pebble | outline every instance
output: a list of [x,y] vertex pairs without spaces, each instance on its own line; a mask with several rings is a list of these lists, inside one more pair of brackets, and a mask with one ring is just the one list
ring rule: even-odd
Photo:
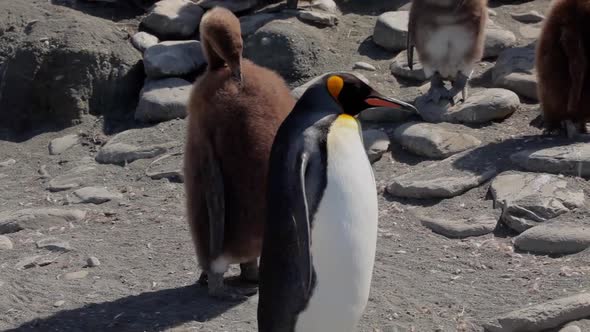
[[64,152],[77,144],[78,144],[78,135],[74,134],[70,134],[72,135],[68,135],[58,138],[54,139],[50,142],[48,147],[50,155],[58,155]]
[[185,80],[177,78],[169,78],[158,80],[147,80],[140,94],[140,98],[135,115],[136,120],[142,122],[159,122],[166,121],[178,118],[185,118],[187,114],[186,110],[189,98],[191,92],[192,84]]
[[64,277],[65,280],[69,280],[82,279],[87,277],[89,273],[87,270],[80,270],[82,271],[70,272],[65,274]]
[[37,266],[36,261],[40,256],[30,256],[22,259],[16,263],[15,268],[15,269],[19,270],[23,270],[32,268],[36,266]]
[[464,133],[468,128],[459,125],[443,124],[435,124],[415,122],[409,122],[398,127],[394,133],[394,139],[407,150],[417,155],[435,159],[443,159],[463,151],[479,146],[482,142],[471,135]]
[[545,16],[534,10],[529,11],[521,13],[515,13],[511,14],[512,18],[513,18],[518,21],[524,23],[537,23],[543,21],[545,18]]
[[90,267],[97,267],[101,265],[101,263],[99,259],[96,257],[92,256],[87,259],[87,266]]
[[522,251],[545,255],[551,254],[562,255],[578,253],[590,247],[590,227],[586,226],[569,223],[563,223],[557,221],[536,226],[525,231],[513,240],[515,247]]
[[64,209],[44,208],[33,208],[31,209],[27,209],[4,213],[0,213],[0,234],[13,233],[25,229],[36,229],[67,225],[69,223],[83,220],[86,216],[86,211],[73,209],[69,210]]
[[386,49],[394,52],[398,52],[406,49],[406,44],[408,31],[409,11],[395,11],[393,12],[387,12],[380,15],[377,20],[373,34],[373,41],[378,45]]
[[537,89],[537,78],[534,70],[535,54],[535,49],[531,46],[525,47],[517,47],[508,49],[502,52],[498,58],[496,63],[492,71],[492,79],[494,86],[511,90],[520,95],[536,101],[538,100]]
[[479,91],[469,95],[466,101],[457,103],[453,106],[450,105],[449,101],[441,99],[439,103],[437,104],[429,100],[427,94],[417,98],[415,104],[421,117],[426,121],[431,122],[444,122],[474,124],[486,123],[495,120],[503,119],[515,112],[520,107],[520,101],[518,97],[514,92],[504,89],[496,89],[492,88]]
[[159,43],[146,49],[144,53],[144,66],[146,75],[150,78],[154,79],[187,75],[193,73],[206,64],[206,60],[201,48],[200,41],[167,41]]
[[424,216],[420,216],[417,218],[421,221],[422,225],[430,229],[434,232],[450,238],[464,238],[476,236],[481,236],[493,232],[497,225],[499,218],[491,215],[479,215],[468,218],[461,218],[456,220],[452,220],[440,218],[433,218]]
[[555,174],[564,174],[583,177],[590,177],[590,144],[586,143],[577,143],[567,145],[551,147],[542,149],[524,150],[516,153],[511,156],[511,160],[526,170],[534,172],[543,172]]
[[188,38],[194,35],[197,30],[204,12],[202,8],[190,0],[162,0],[155,3],[148,14],[143,19],[141,24],[163,39],[179,39]]
[[146,49],[159,43],[160,41],[157,37],[146,32],[141,31],[134,34],[131,40],[132,45],[141,52],[143,53]]
[[563,324],[590,316],[590,293],[582,293],[572,296],[558,299],[511,312],[498,317],[483,325],[486,331],[493,332],[541,331],[559,327]]
[[49,181],[47,189],[53,192],[61,191],[76,188],[82,186],[88,183],[93,180],[96,172],[96,168],[92,166],[82,165],[74,168],[61,175],[56,177]]
[[363,140],[366,151],[370,162],[373,163],[381,159],[384,153],[388,152],[390,145],[390,140],[386,133],[381,130],[371,129],[363,131]]
[[119,193],[115,193],[110,191],[104,187],[86,187],[77,190],[73,192],[74,198],[73,203],[83,204],[86,203],[97,204],[101,204],[113,200],[118,200],[123,198],[123,195]]
[[175,181],[184,182],[183,166],[184,158],[184,153],[173,153],[164,155],[158,158],[151,163],[146,170],[146,175],[151,178],[155,180],[166,178],[170,180]]
[[13,165],[16,164],[16,160],[14,159],[7,159],[7,160],[0,162],[0,168],[4,167],[8,167]]
[[184,144],[186,128],[186,121],[173,120],[168,122],[164,122],[155,126],[139,129],[131,129],[120,133],[111,138],[99,151],[95,158],[98,163],[105,164],[116,164],[120,165],[142,159],[150,159],[162,155],[174,147],[183,146]]
[[13,249],[13,244],[11,240],[6,236],[0,235],[0,251],[3,250],[9,250]]
[[50,251],[63,252],[71,251],[72,249],[71,245],[66,241],[61,240],[54,238],[46,238],[36,242],[36,244],[37,248],[41,249],[45,249]]
[[431,198],[449,198],[457,196],[471,189],[480,185],[490,179],[497,174],[497,170],[495,166],[492,162],[481,160],[478,154],[473,153],[473,149],[454,155],[444,160],[431,164],[427,166],[393,178],[392,182],[387,188],[387,192],[394,196],[409,198],[416,198],[420,199]]
[[218,6],[226,8],[235,13],[249,10],[253,8],[258,4],[258,0],[242,0],[238,1],[232,0],[201,0],[197,4],[203,8],[208,9]]
[[497,176],[491,183],[490,191],[494,200],[494,206],[502,209],[502,221],[512,229],[519,233],[546,221],[584,205],[585,199],[583,190],[579,189],[566,179],[554,175],[543,173],[542,174],[511,171],[507,171]]
[[416,53],[413,59],[413,68],[411,69],[409,68],[407,58],[407,52],[408,51],[404,50],[397,55],[394,59],[390,66],[390,69],[393,74],[399,77],[413,80],[421,82],[428,80],[421,64],[418,59]]
[[57,301],[52,305],[57,308],[58,307],[60,307],[64,305],[65,303],[65,301],[64,300],[61,300]]
[[376,67],[368,63],[364,62],[356,62],[353,67],[353,69],[360,69],[370,71],[375,71],[377,70]]
[[337,25],[339,20],[337,16],[334,14],[322,12],[312,11],[302,10],[304,11],[299,11],[298,16],[299,19],[305,22],[315,23],[316,24],[326,26],[332,26]]

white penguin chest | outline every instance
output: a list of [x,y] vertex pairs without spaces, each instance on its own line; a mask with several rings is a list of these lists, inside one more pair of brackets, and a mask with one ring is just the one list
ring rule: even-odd
[[430,73],[425,73],[430,76],[437,70],[444,78],[454,78],[459,71],[463,72],[466,76],[470,73],[472,64],[468,55],[475,46],[475,37],[474,33],[462,25],[449,25],[445,26],[440,26],[436,29],[430,30],[424,33],[425,42],[424,46],[430,60],[428,64],[424,64],[426,71],[433,71]]
[[[352,123],[335,123],[328,135],[327,146],[327,184],[320,204],[313,220],[311,253],[316,274],[316,286],[306,309],[301,313],[297,322],[296,332],[347,332],[354,331],[365,309],[369,295],[376,248],[378,210],[377,193],[372,169],[359,134],[358,127],[354,128]],[[356,121],[352,118],[344,121]]]

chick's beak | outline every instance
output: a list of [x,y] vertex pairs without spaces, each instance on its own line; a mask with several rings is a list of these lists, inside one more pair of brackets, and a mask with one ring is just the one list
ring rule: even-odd
[[241,84],[243,80],[242,72],[241,70],[241,66],[234,66],[236,67],[232,68],[231,75],[232,79]]
[[383,107],[403,110],[417,112],[416,108],[410,104],[393,98],[387,97],[375,91],[374,91],[365,99],[365,103],[371,107]]

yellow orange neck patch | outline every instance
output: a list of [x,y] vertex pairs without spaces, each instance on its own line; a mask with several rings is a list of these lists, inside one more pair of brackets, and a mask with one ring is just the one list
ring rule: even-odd
[[327,81],[327,87],[331,95],[336,99],[338,99],[338,97],[344,85],[344,82],[342,78],[338,76],[331,76]]

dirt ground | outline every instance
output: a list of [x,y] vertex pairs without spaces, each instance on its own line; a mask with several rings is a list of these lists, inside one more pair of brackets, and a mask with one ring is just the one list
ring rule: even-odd
[[[124,167],[95,164],[98,172],[89,182],[123,192],[124,200],[97,205],[84,204],[71,207],[89,211],[84,221],[60,227],[8,234],[15,249],[0,251],[0,331],[256,331],[256,297],[240,304],[228,304],[207,298],[205,289],[195,285],[199,272],[185,217],[183,184],[146,177],[145,170],[152,160],[139,160]],[[453,199],[437,200],[408,200],[391,197],[382,191],[392,177],[424,167],[432,162],[405,152],[399,145],[392,144],[392,150],[374,165],[380,196],[380,232],[370,301],[360,327],[360,332],[391,331],[482,331],[481,323],[497,315],[529,305],[590,290],[590,251],[559,258],[513,252],[510,242],[513,235],[500,227],[494,234],[462,240],[448,239],[423,227],[414,215],[418,212],[452,219],[484,212],[495,213],[488,195],[488,183]],[[56,176],[75,166],[85,157],[94,157],[98,146],[91,143],[77,146],[58,156],[49,156],[47,146],[50,140],[71,133],[82,133],[88,137],[102,134],[102,120],[89,118],[80,125],[58,132],[43,133],[23,142],[12,140],[0,141],[0,161],[15,159],[16,165],[0,168],[0,213],[31,207],[59,207],[66,202],[69,191],[53,193],[46,190],[47,182],[38,172],[43,164],[50,175]],[[349,4],[344,6],[340,25],[329,32],[341,55],[334,69],[350,69],[356,61],[370,62],[379,69],[375,72],[363,72],[378,90],[409,100],[419,92],[414,83],[397,81],[389,72],[389,65],[395,54],[380,50],[366,39],[372,35],[378,9],[361,11]],[[522,148],[560,143],[559,139],[540,138],[541,131],[529,124],[538,114],[538,105],[523,100],[522,107],[507,120],[475,128],[476,134],[485,144],[479,149],[483,158],[494,158],[500,170],[517,169],[509,160],[510,154]],[[491,7],[499,14],[492,20],[518,34],[519,23],[510,18],[511,13],[532,10],[546,12],[549,0],[537,0],[522,3],[493,1]],[[69,242],[74,250],[58,253],[36,248],[35,242],[48,236]],[[37,255],[48,256],[54,263],[23,270],[16,269],[15,265],[24,258]],[[479,88],[488,86],[491,63],[483,62],[476,75]],[[90,272],[84,279],[65,280],[64,274],[82,270]],[[96,267],[84,267],[89,256],[96,256],[102,264]],[[392,133],[396,125],[367,125]],[[590,182],[576,178],[586,194],[590,194]]]

